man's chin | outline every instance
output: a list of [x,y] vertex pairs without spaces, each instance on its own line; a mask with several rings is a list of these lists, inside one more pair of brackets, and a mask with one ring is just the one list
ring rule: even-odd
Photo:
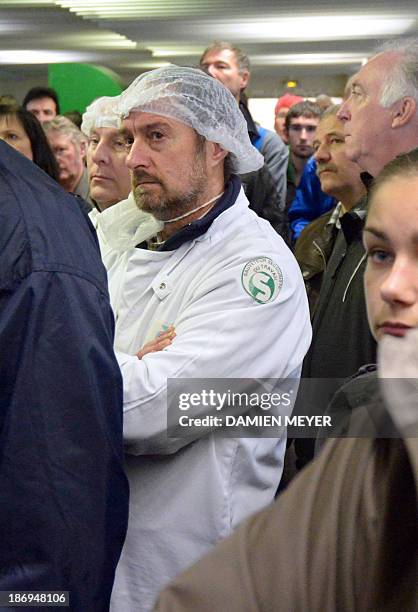
[[156,199],[148,197],[150,195],[143,192],[139,193],[136,188],[134,192],[134,197],[137,207],[143,212],[149,213],[155,217],[155,218],[160,219],[160,215],[163,214],[161,210],[161,205],[160,200],[156,201]]
[[300,158],[298,159],[309,159],[313,154],[313,149],[301,149],[303,150],[298,150],[295,152],[295,156],[298,157]]

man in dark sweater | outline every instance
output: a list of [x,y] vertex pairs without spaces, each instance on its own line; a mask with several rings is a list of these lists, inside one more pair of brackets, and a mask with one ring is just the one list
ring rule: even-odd
[[200,67],[224,85],[234,96],[247,123],[248,132],[251,142],[262,154],[276,189],[279,209],[284,209],[286,198],[286,174],[288,159],[288,148],[276,133],[261,126],[254,121],[245,101],[245,92],[250,76],[250,62],[248,56],[239,48],[227,42],[215,42],[204,51],[200,59]]

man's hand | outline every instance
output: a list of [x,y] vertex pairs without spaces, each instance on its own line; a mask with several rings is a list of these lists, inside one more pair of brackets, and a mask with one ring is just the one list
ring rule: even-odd
[[148,353],[160,351],[169,346],[172,342],[176,335],[175,331],[173,326],[170,326],[167,330],[159,333],[155,339],[145,344],[136,354],[137,358],[142,359]]

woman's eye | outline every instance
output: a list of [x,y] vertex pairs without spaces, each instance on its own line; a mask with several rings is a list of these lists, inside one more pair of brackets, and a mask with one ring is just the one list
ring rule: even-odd
[[370,250],[367,254],[367,258],[373,262],[378,264],[385,263],[390,259],[391,255],[390,253],[384,250],[380,249],[372,249],[374,250]]

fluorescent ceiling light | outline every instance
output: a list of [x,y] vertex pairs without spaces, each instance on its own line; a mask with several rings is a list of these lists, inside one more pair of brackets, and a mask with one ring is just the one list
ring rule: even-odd
[[173,2],[173,0],[55,0],[56,4],[80,15],[99,15],[103,17],[109,15],[117,18],[126,17],[151,18],[160,17],[164,18],[180,16],[201,16],[214,13],[216,14],[225,9],[225,0],[213,0],[209,3],[205,0],[183,0],[180,2]]
[[61,46],[69,46],[104,50],[109,49],[136,49],[137,43],[122,35],[115,33],[100,30],[95,32],[86,32],[62,34],[56,38],[54,36],[48,37],[48,42],[58,44],[61,42]]
[[137,62],[131,62],[125,63],[119,61],[118,66],[122,68],[139,69],[154,69],[164,67],[170,65],[170,62],[146,61],[139,61]]
[[[347,15],[333,16],[326,15],[322,16],[276,18],[262,20],[260,19],[242,22],[222,23],[222,36],[229,40],[238,40],[243,38],[248,42],[262,41],[281,42],[297,40],[301,41],[328,40],[358,38],[374,36],[386,36],[404,33],[416,20],[411,17],[397,18],[378,15],[371,16]],[[204,33],[212,37],[219,33],[219,23],[204,24]]]
[[3,32],[9,36],[12,34],[18,34],[26,32],[37,32],[38,28],[33,24],[26,22],[23,20],[16,21],[6,20],[0,20],[0,36]]
[[[251,54],[251,64],[260,66],[283,65],[310,65],[333,64],[359,64],[364,63],[367,59],[364,53],[351,53],[338,52],[334,53],[288,54]],[[196,47],[191,46],[187,47],[182,46],[178,47],[171,46],[154,48],[151,46],[146,47],[151,50],[153,57],[180,57],[195,56],[199,57],[203,52],[205,48],[204,46]]]
[[0,64],[6,64],[10,65],[17,64],[38,64],[59,63],[87,61],[90,58],[86,54],[63,51],[26,50],[2,50],[0,53]]
[[154,19],[187,16],[202,16],[202,21],[188,24],[192,33],[207,40],[219,38],[219,32],[222,31],[222,38],[234,41],[245,39],[251,42],[281,42],[297,40],[306,41],[345,39],[378,36],[398,35],[407,31],[415,22],[415,15],[386,14],[352,15],[348,14],[332,15],[328,14],[296,17],[288,16],[267,15],[261,19],[256,16],[243,20],[228,16],[218,21],[203,19],[215,11],[225,15],[225,3],[221,0],[184,0],[178,3],[171,0],[56,0],[56,4],[84,17],[91,18],[121,20],[136,19]]
[[165,46],[160,44],[158,47],[154,47],[151,45],[147,45],[147,49],[152,52],[153,57],[172,57],[176,56],[179,57],[196,56],[200,56],[206,47],[204,46],[191,46],[175,45],[173,44]]
[[12,7],[14,6],[18,7],[20,6],[24,7],[33,6],[42,6],[44,7],[53,6],[57,3],[53,0],[6,0],[2,3]]
[[310,54],[285,54],[263,55],[257,55],[251,56],[251,61],[252,65],[310,65],[333,64],[360,64],[365,60],[364,53],[314,53]]

